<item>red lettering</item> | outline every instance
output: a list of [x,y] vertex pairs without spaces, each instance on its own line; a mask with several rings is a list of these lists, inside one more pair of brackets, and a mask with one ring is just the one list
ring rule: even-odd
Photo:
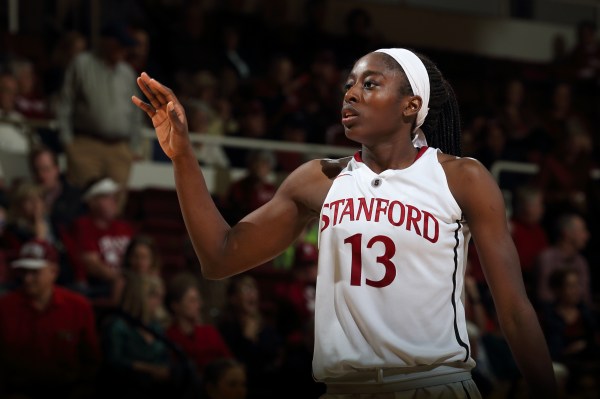
[[380,215],[381,213],[386,214],[388,206],[389,200],[385,199],[377,198],[376,200],[377,202],[375,220],[375,222],[379,222]]
[[374,198],[371,198],[370,202],[369,207],[367,207],[366,200],[363,196],[362,198],[358,198],[359,204],[358,212],[357,215],[357,219],[361,219],[361,213],[365,212],[364,213],[367,221],[371,221],[373,208]]
[[344,204],[345,199],[339,199],[341,200],[334,201],[330,203],[330,208],[333,208],[334,212],[333,221],[333,225],[336,225],[338,222],[338,213],[339,207],[343,202]]
[[[401,226],[404,221],[405,217],[405,208],[403,204],[399,201],[395,200],[390,203],[388,210],[388,219],[391,224],[395,226]],[[399,215],[399,220],[397,221],[394,220],[394,208],[397,204],[398,205],[400,210]]]
[[415,232],[417,235],[422,236],[420,229],[417,223],[417,222],[421,220],[422,216],[421,211],[419,210],[415,207],[411,205],[406,205],[408,209],[406,227],[407,231],[411,231],[411,225],[414,226]]
[[[430,241],[430,242],[434,243],[438,241],[439,233],[439,223],[435,217],[430,213],[426,211],[421,211],[424,215],[424,232],[423,237]],[[429,224],[430,220],[433,221],[433,238],[429,234]]]
[[343,220],[344,216],[348,215],[350,217],[350,221],[355,221],[354,214],[353,198],[348,198],[346,202],[345,208],[340,216],[340,218],[339,222],[341,223]]
[[329,204],[324,204],[323,207],[322,215],[321,216],[321,220],[323,223],[322,228],[321,226],[320,232],[323,232],[329,225],[330,221],[329,217],[325,214],[325,209],[329,208]]

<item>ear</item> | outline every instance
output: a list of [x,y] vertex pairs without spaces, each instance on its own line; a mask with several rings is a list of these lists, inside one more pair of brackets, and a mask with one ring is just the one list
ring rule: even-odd
[[410,117],[414,115],[416,117],[422,105],[422,98],[419,96],[412,96],[407,98],[407,101],[403,103],[403,107],[402,112],[404,117]]

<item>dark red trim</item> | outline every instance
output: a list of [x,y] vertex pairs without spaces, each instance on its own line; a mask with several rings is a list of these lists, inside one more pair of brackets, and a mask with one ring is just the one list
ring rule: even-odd
[[428,148],[428,146],[424,146],[420,148],[415,158],[414,162],[415,162],[425,153]]
[[354,159],[358,162],[363,162],[362,160],[361,151],[357,151],[354,155]]

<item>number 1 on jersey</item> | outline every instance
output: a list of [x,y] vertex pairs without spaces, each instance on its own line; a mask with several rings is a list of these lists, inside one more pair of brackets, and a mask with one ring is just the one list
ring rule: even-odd
[[[386,236],[378,235],[369,240],[367,244],[368,249],[372,248],[377,243],[382,243],[385,249],[384,254],[376,257],[376,262],[385,266],[385,273],[382,279],[378,280],[371,280],[367,278],[365,282],[367,285],[378,288],[384,287],[392,283],[396,275],[396,266],[390,259],[395,255],[396,249],[395,245],[392,239]],[[343,240],[345,244],[350,244],[352,253],[351,264],[351,273],[350,284],[354,286],[360,286],[362,283],[362,270],[363,266],[362,257],[362,234],[358,233]]]

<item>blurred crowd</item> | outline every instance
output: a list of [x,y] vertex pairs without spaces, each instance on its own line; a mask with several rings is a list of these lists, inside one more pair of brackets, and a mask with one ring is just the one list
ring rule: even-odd
[[[405,46],[381,36],[367,9],[357,8],[344,15],[346,32],[334,36],[326,27],[327,0],[306,0],[302,24],[285,24],[286,2],[271,0],[256,1],[102,1],[102,24],[97,36],[92,34],[88,2],[41,1],[42,10],[15,35],[3,32],[3,49],[0,53],[0,153],[25,155],[31,178],[10,180],[6,172],[0,188],[0,397],[36,398],[55,394],[67,398],[105,397],[244,398],[317,398],[325,387],[313,381],[311,370],[318,225],[311,225],[294,245],[274,260],[240,276],[222,281],[204,280],[181,219],[175,192],[164,189],[131,190],[127,187],[133,163],[147,156],[157,162],[168,161],[156,143],[146,147],[139,131],[147,122],[129,99],[138,92],[136,76],[143,71],[172,87],[184,104],[191,132],[212,135],[351,146],[340,123],[341,85],[356,58],[376,48]],[[600,238],[600,44],[594,23],[583,20],[577,27],[577,42],[570,49],[559,36],[552,44],[555,56],[549,63],[532,63],[423,49],[455,87],[463,118],[463,155],[477,158],[495,175],[505,195],[509,224],[520,258],[526,288],[540,318],[565,397],[584,397],[600,392],[596,376],[600,371],[599,289]],[[472,242],[464,296],[476,364],[474,375],[484,397],[515,394],[520,388],[520,376],[496,322],[491,297]],[[198,162],[223,169],[243,167],[248,173],[213,198],[227,220],[232,224],[270,199],[278,188],[273,173],[285,175],[307,160],[302,153],[221,147],[213,144],[197,144]],[[502,161],[516,162],[527,167],[498,169]],[[34,124],[28,131],[19,127],[23,120]],[[55,128],[34,122],[56,120]]]

